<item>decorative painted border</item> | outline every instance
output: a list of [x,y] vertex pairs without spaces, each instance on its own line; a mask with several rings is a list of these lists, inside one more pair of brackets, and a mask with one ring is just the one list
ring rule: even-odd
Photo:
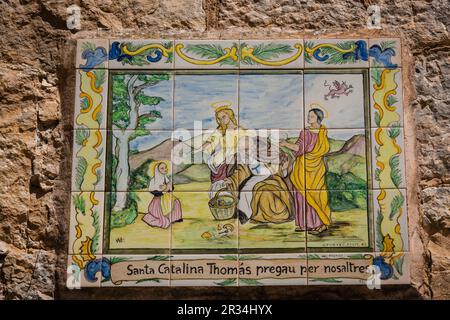
[[77,41],[76,67],[86,71],[102,68],[119,69],[179,69],[183,68],[192,69],[225,69],[304,68],[335,68],[352,68],[357,67],[386,68],[396,68],[401,66],[401,42],[399,38],[373,38],[369,39],[304,39],[268,40],[169,40],[157,39],[135,40],[118,39],[114,40],[92,39],[82,39]]
[[278,68],[303,68],[303,40],[278,40],[274,41],[250,40],[242,40],[240,43],[240,68],[243,69],[249,68],[250,69]]
[[77,69],[76,74],[75,109],[74,124],[73,122],[74,129],[106,129],[107,119],[108,76],[108,70],[102,69],[92,69],[88,71]]
[[[266,267],[288,268],[294,260],[297,267],[302,266],[303,257],[308,268],[307,284],[366,284],[367,279],[360,275],[330,276],[314,273],[315,263],[329,260],[348,263],[361,263],[378,267],[382,284],[409,283],[409,252],[406,207],[406,198],[404,166],[402,90],[401,67],[401,39],[390,39],[252,40],[108,40],[85,39],[78,41],[76,54],[77,84],[75,103],[74,134],[73,181],[71,199],[68,266],[70,271],[67,282],[68,288],[75,284],[82,287],[119,286],[140,286],[199,285],[199,278],[207,285],[231,286],[240,285],[305,284],[305,278],[285,278],[246,274],[247,268]],[[372,194],[375,243],[373,253],[340,253],[288,254],[234,254],[190,256],[164,253],[156,255],[103,254],[103,210],[105,203],[105,195],[103,178],[105,174],[104,146],[107,130],[107,111],[108,69],[240,69],[369,68],[371,78],[370,82],[373,182]],[[198,277],[177,279],[170,270],[158,270],[159,275],[152,277],[146,275],[135,277],[123,273],[127,262],[137,264],[169,264],[178,261],[182,263],[200,259],[228,267],[237,264],[238,276]]]
[[172,40],[144,40],[140,41],[134,40],[111,40],[109,48],[109,63],[111,69],[172,69],[173,67],[174,48]]
[[377,67],[386,68],[396,68],[401,66],[401,42],[399,38],[376,38],[378,39],[371,38],[369,41],[369,45],[370,67],[373,68]]
[[89,71],[93,69],[108,68],[108,40],[96,39],[83,39],[77,41],[76,62],[76,68],[78,68],[85,71]]
[[210,41],[188,40],[175,40],[175,69],[209,69],[213,68],[220,69],[237,69],[239,66],[239,40],[234,40],[230,41],[226,40]]
[[406,209],[406,193],[404,147],[403,110],[401,69],[371,68],[371,85],[372,131],[372,142],[373,146],[372,155],[374,188],[373,193],[375,233],[375,248],[381,252],[390,253],[406,252],[409,248]]
[[305,51],[304,56],[305,64],[305,68],[343,68],[368,67],[369,52],[368,51],[367,39],[327,39],[323,40],[315,39],[305,39],[304,42]]
[[376,252],[370,252],[368,253],[330,253],[308,254],[308,285],[365,285],[372,289],[379,288],[384,284],[410,284],[409,270],[410,266],[409,259],[409,253],[401,252],[396,253]]

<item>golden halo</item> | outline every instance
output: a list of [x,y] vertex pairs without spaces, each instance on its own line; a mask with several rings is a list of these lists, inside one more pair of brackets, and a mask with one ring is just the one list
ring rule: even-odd
[[213,102],[211,105],[212,108],[214,108],[216,113],[226,109],[229,109],[231,106],[232,104],[233,103],[227,100],[221,100],[219,101]]
[[148,170],[148,175],[149,177],[153,177],[154,175],[156,165],[157,166],[161,163],[165,163],[167,167],[169,173],[170,171],[170,165],[169,161],[163,160],[157,160],[159,161],[154,161],[150,163]]
[[314,108],[317,109],[321,110],[324,114],[324,118],[328,118],[328,111],[322,106],[318,103],[312,103],[308,106],[309,110],[308,112],[312,109]]

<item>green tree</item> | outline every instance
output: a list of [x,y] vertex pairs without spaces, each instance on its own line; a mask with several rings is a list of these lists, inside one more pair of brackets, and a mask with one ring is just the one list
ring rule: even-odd
[[145,93],[145,89],[156,85],[162,81],[167,81],[171,77],[167,74],[133,74],[129,75],[114,75],[112,79],[112,114],[113,136],[113,143],[112,152],[117,161],[113,175],[113,179],[115,182],[115,201],[113,209],[113,214],[122,211],[130,212],[129,208],[132,204],[126,192],[116,192],[116,190],[129,191],[129,177],[130,171],[128,158],[129,156],[130,142],[140,136],[150,135],[150,131],[145,126],[163,117],[158,110],[154,110],[141,114],[140,109],[143,106],[155,106],[165,99],[161,97],[151,96]]

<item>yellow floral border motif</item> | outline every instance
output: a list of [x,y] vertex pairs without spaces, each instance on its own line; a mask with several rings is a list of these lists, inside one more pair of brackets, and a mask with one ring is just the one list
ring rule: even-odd
[[168,49],[162,45],[160,44],[147,44],[149,45],[145,45],[134,51],[132,51],[128,50],[127,46],[124,46],[122,50],[126,54],[132,56],[138,55],[143,52],[150,49],[159,49],[164,57],[168,57],[171,52],[172,54],[173,50],[173,46]]
[[379,190],[376,199],[379,206],[379,211],[375,213],[376,217],[375,222],[378,229],[378,249],[386,254],[396,252],[400,252],[404,251],[405,245],[404,241],[407,241],[407,237],[403,239],[402,234],[406,235],[407,231],[401,229],[401,225],[400,221],[403,214],[403,205],[405,201],[405,197],[399,187],[400,179],[402,179],[403,171],[400,167],[400,163],[399,158],[402,154],[402,150],[398,144],[397,139],[400,135],[402,128],[388,126],[400,122],[400,116],[393,102],[389,102],[391,96],[396,95],[398,86],[396,82],[395,76],[399,71],[399,69],[374,69],[370,71],[380,77],[373,85],[374,90],[373,95],[373,107],[377,110],[379,115],[378,126],[374,133],[374,138],[376,145],[376,180]]
[[[77,124],[88,128],[89,134],[82,142],[81,148],[77,151],[76,158],[85,159],[86,167],[83,177],[83,181],[80,187],[80,192],[74,196],[82,203],[79,207],[75,206],[75,215],[76,225],[71,227],[75,228],[76,233],[74,242],[71,245],[73,252],[72,260],[82,269],[87,262],[96,258],[92,249],[92,245],[94,237],[101,237],[97,226],[100,212],[96,212],[95,208],[99,203],[94,190],[99,177],[99,173],[98,169],[103,166],[100,149],[103,139],[99,121],[97,115],[104,109],[103,92],[103,83],[96,84],[97,76],[96,71],[86,71],[78,70],[80,78],[80,99],[87,99],[88,103],[86,109],[81,109],[79,114],[76,117]],[[74,165],[79,164],[75,160]]]

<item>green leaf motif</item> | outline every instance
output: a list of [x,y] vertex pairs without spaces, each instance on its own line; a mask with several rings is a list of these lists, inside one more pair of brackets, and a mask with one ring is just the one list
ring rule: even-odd
[[106,71],[103,69],[96,69],[92,71],[94,73],[95,77],[95,87],[98,88],[103,84],[105,83],[106,77]]
[[263,283],[255,279],[240,279],[240,283],[242,283],[246,285],[262,286],[263,284]]
[[381,83],[381,78],[382,70],[379,68],[370,68],[372,69],[372,73],[371,75],[372,79],[378,87]]
[[375,174],[375,180],[379,182],[381,181],[380,177],[381,171],[381,169],[377,168],[376,167]]
[[228,286],[236,284],[237,280],[238,279],[233,278],[232,279],[228,279],[221,282],[216,283],[217,285],[222,286]]
[[396,127],[389,129],[388,134],[391,139],[396,139],[400,134],[400,128]]
[[389,41],[382,41],[380,44],[381,50],[383,51],[389,48],[394,49],[396,46],[396,41],[392,40],[387,40]]
[[318,278],[314,279],[311,279],[311,281],[319,282],[332,283],[341,283],[342,281],[343,280],[339,280],[335,278]]
[[395,260],[394,262],[394,266],[397,271],[400,275],[403,275],[403,269],[404,257],[406,256],[401,256],[401,257]]
[[112,257],[109,259],[110,265],[111,265],[122,262],[127,261],[128,261],[131,259],[127,257]]
[[224,255],[226,256],[221,256],[222,259],[227,260],[237,261],[238,260],[238,256],[236,255]]
[[375,123],[377,127],[380,127],[380,123],[381,121],[379,112],[375,112],[375,118],[374,116]]
[[89,130],[85,129],[77,129],[75,133],[75,141],[78,146],[82,146],[84,142],[89,136]]
[[404,203],[404,196],[402,195],[396,195],[393,199],[391,203],[391,209],[390,213],[389,218],[391,221],[394,219],[395,215],[403,205]]
[[383,239],[384,237],[381,228],[383,217],[382,213],[380,209],[377,210],[376,221],[376,225],[375,227],[377,235],[376,240],[376,245],[379,250],[382,250],[384,246],[383,245]]
[[311,49],[314,47],[314,43],[310,41],[305,41],[304,44],[305,50],[304,54],[304,58],[305,62],[310,63],[312,63],[312,57],[306,49],[306,48]]
[[[254,46],[253,55],[258,58],[262,60],[271,60],[279,58],[281,55],[288,54],[292,53],[294,50],[291,45],[278,43],[262,43]],[[258,64],[249,57],[245,57],[243,63],[253,65]],[[240,47],[245,47],[248,45],[245,43]]]
[[[125,58],[121,61],[123,65],[127,64],[137,66],[141,66],[153,64],[154,62],[147,60],[147,56],[155,57],[155,52],[160,50],[156,48],[148,48],[140,53],[129,58]],[[129,51],[135,51],[148,44],[137,44],[135,45],[131,42],[125,42],[120,45],[121,49],[126,46]],[[173,56],[173,52],[169,52],[167,57],[165,57],[165,63],[169,63],[172,62]],[[172,46],[172,42],[168,42],[162,44],[166,49],[170,49]],[[160,58],[164,60],[164,57]]]
[[74,195],[73,198],[73,204],[77,212],[81,212],[84,216],[86,211],[85,202],[84,198],[79,195]]
[[85,158],[79,158],[79,160],[78,160],[75,172],[75,183],[77,188],[81,190],[81,186],[84,180],[84,176],[86,172],[87,168],[87,162]]
[[397,98],[395,96],[391,95],[389,95],[387,99],[387,102],[388,106],[392,107],[396,102],[398,102]]
[[80,102],[80,109],[83,111],[88,109],[89,107],[89,100],[85,97],[83,97]]
[[398,189],[402,181],[401,173],[400,168],[399,169],[400,163],[399,156],[397,155],[390,157],[389,164],[391,169],[391,173],[390,175],[393,183]]
[[166,256],[156,255],[157,256],[149,257],[145,260],[160,261],[166,261],[170,259],[170,256]]
[[[212,60],[217,59],[227,54],[223,47],[217,44],[191,44],[186,46],[186,52],[189,53],[194,54],[200,57],[205,59]],[[223,65],[228,65],[237,66],[239,61],[235,61],[230,57],[223,60],[218,64]],[[236,46],[235,44],[232,46]]]
[[[320,48],[320,55],[321,57],[328,56],[328,60],[325,60],[325,64],[339,64],[354,63],[355,59],[354,55],[348,55],[348,56],[344,58],[344,53],[341,52],[332,47],[325,46],[325,47]],[[348,50],[352,48],[356,48],[355,43],[354,41],[344,41],[346,42],[337,43],[336,46],[342,50]]]
[[91,247],[92,252],[96,252],[97,248],[98,249],[100,233],[99,216],[98,212],[95,209],[93,212],[93,224],[95,231],[95,233],[92,239],[92,249]]
[[83,42],[81,47],[82,49],[82,51],[90,50],[93,51],[96,49],[96,45],[94,43],[90,42]]
[[239,258],[240,261],[249,260],[257,260],[262,259],[262,256],[252,255],[240,255]]

